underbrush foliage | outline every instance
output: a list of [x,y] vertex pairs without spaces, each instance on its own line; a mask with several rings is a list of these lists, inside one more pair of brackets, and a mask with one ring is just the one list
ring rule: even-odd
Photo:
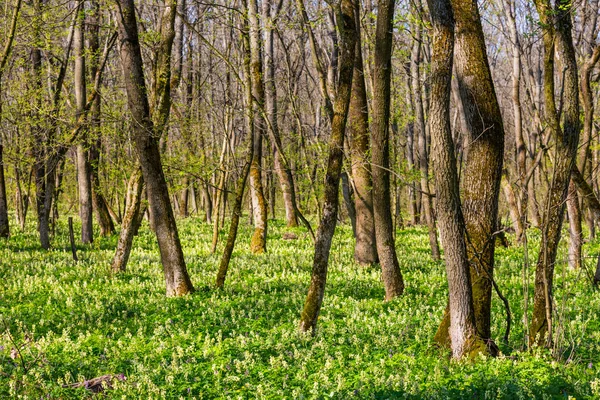
[[[494,296],[493,334],[503,353],[498,358],[466,363],[450,362],[448,352],[434,347],[432,341],[448,298],[443,264],[431,261],[426,230],[412,228],[397,232],[397,251],[407,286],[405,295],[385,304],[379,269],[359,267],[353,260],[353,241],[350,227],[338,226],[331,253],[329,279],[315,338],[297,333],[298,318],[309,282],[313,248],[310,238],[302,228],[295,230],[300,240],[286,241],[281,238],[286,229],[278,220],[270,224],[267,255],[251,255],[249,249],[250,227],[242,226],[224,291],[212,289],[222,248],[210,255],[211,227],[191,217],[179,223],[185,256],[197,293],[182,298],[166,299],[158,250],[152,233],[145,225],[135,241],[127,272],[113,277],[108,270],[117,238],[100,238],[92,245],[78,247],[79,263],[71,261],[66,225],[58,225],[53,250],[46,252],[39,249],[34,225],[0,244],[0,398],[83,398],[99,395],[67,385],[107,374],[123,374],[126,379],[114,381],[111,389],[98,396],[113,398],[348,398],[501,399],[600,398],[600,292],[593,290],[585,272],[557,266],[555,298],[559,331],[555,355],[544,349],[523,352],[522,250],[516,247],[498,250],[495,278],[511,305],[514,323],[508,347],[499,343],[505,328],[504,305]],[[586,254],[597,255],[598,243],[586,244]],[[533,284],[534,266],[529,269],[529,283]]]

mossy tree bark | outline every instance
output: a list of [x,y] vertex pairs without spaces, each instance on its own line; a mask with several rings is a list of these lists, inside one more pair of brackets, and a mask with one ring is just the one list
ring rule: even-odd
[[128,105],[134,121],[133,128],[133,136],[147,190],[152,224],[158,241],[166,284],[166,296],[178,296],[191,293],[194,289],[187,271],[171,204],[167,185],[163,172],[158,143],[161,132],[165,129],[170,109],[170,57],[174,34],[173,29],[176,5],[176,1],[168,1],[165,6],[161,24],[161,47],[158,53],[157,68],[155,79],[157,86],[155,93],[157,104],[155,110],[156,122],[152,122],[146,88],[135,11],[133,0],[117,0],[118,32],[121,45],[120,52],[121,62],[128,100]]
[[391,59],[393,36],[393,19],[395,0],[379,0],[375,42],[373,73],[373,111],[371,132],[373,195],[373,205],[377,251],[382,270],[382,274],[385,290],[385,299],[390,300],[402,294],[404,289],[404,283],[396,254],[391,210],[389,140],[390,101]]
[[483,342],[477,336],[468,258],[465,240],[465,226],[461,206],[456,158],[450,124],[450,101],[454,40],[454,20],[450,0],[428,0],[433,30],[431,68],[431,96],[429,120],[437,202],[436,200],[442,244],[445,250],[445,260],[449,292],[449,323],[448,329],[453,357],[458,359],[484,349]]
[[[530,344],[550,345],[552,341],[553,285],[554,267],[564,215],[565,203],[572,169],[575,164],[580,130],[578,71],[573,43],[571,15],[572,11],[572,3],[567,0],[557,0],[553,8],[550,0],[534,0],[542,24],[544,51],[544,88],[545,110],[548,127],[554,140],[554,164],[551,183],[544,204],[541,229],[542,239],[536,268],[534,302],[534,307],[529,336]],[[564,76],[562,119],[562,128],[555,97],[555,54],[560,58]]]
[[360,23],[360,7],[357,1],[355,7],[356,29],[355,59],[353,75],[352,92],[349,109],[347,129],[348,139],[350,149],[352,177],[354,182],[354,206],[356,218],[356,225],[354,259],[361,265],[370,265],[378,262],[373,209],[371,168],[369,157],[370,151],[369,139],[368,110],[364,72]]
[[247,15],[249,23],[250,53],[250,63],[255,116],[254,121],[255,126],[253,136],[254,145],[252,162],[250,168],[250,192],[252,199],[252,207],[254,230],[251,240],[250,248],[253,253],[266,253],[267,220],[268,220],[266,199],[264,193],[262,174],[262,157],[263,138],[266,126],[265,122],[259,114],[259,110],[263,109],[265,96],[263,80],[262,45],[260,24],[258,14],[257,0],[247,0]]
[[338,202],[340,177],[343,161],[343,155],[344,135],[351,94],[353,71],[354,67],[356,32],[354,12],[354,0],[341,0],[335,7],[339,41],[338,85],[333,108],[333,116],[329,146],[329,155],[325,180],[323,210],[322,215],[315,242],[315,248],[310,285],[301,316],[299,326],[300,332],[314,332],[322,303],[325,289],[331,244],[337,221]]
[[[470,144],[465,165],[462,186],[463,200],[462,207],[466,228],[466,240],[468,257],[470,261],[470,272],[477,333],[484,339],[491,339],[491,302],[495,244],[495,233],[497,229],[498,203],[503,162],[504,142],[504,131],[502,117],[496,95],[487,56],[485,42],[478,7],[476,0],[451,0],[455,21],[455,67],[460,97],[464,112],[466,133]],[[448,313],[440,326],[438,340],[443,337],[442,327],[447,326]]]

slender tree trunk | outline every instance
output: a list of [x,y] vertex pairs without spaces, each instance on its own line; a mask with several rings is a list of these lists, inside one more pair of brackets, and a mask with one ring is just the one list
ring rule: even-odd
[[165,86],[156,91],[156,97],[160,99],[155,111],[158,124],[153,123],[150,117],[150,112],[146,89],[133,0],[118,0],[118,30],[121,47],[120,53],[124,79],[128,97],[128,105],[133,118],[136,123],[132,125],[133,135],[147,189],[152,224],[158,240],[165,279],[167,296],[178,296],[188,294],[194,290],[186,268],[177,228],[172,209],[167,185],[164,177],[158,143],[158,139],[166,124],[170,107],[170,55],[174,34],[173,29],[176,1],[166,3],[161,27],[162,35],[167,39],[162,42],[163,47],[159,53],[165,59],[159,60],[157,70],[158,83]]
[[582,211],[580,207],[580,201],[574,181],[570,180],[567,198],[567,210],[569,225],[569,238],[570,236],[568,255],[568,263],[570,268],[575,269],[581,268],[582,258],[583,233],[582,231]]
[[370,265],[378,262],[373,209],[371,168],[369,157],[370,153],[368,123],[368,111],[362,53],[362,45],[360,27],[360,7],[359,2],[355,2],[356,33],[355,58],[352,87],[352,92],[349,109],[347,130],[350,149],[352,175],[354,183],[354,203],[356,215],[356,228],[354,258],[360,265]]
[[310,285],[301,316],[299,326],[300,332],[314,332],[322,303],[325,289],[331,244],[337,221],[339,186],[343,160],[344,134],[351,94],[355,49],[356,32],[353,0],[342,0],[335,8],[339,39],[339,72],[337,90],[333,107],[333,115],[329,148],[329,155],[325,180],[323,210],[322,215],[315,242],[315,248]]
[[[254,146],[252,163],[250,169],[250,192],[252,200],[252,209],[254,224],[254,231],[251,241],[250,249],[254,254],[266,252],[267,219],[268,220],[266,199],[264,193],[262,174],[262,141],[265,130],[265,121],[257,115],[254,119],[255,126],[254,133]],[[251,61],[251,73],[254,102],[255,115],[264,107],[264,100],[265,96],[264,92],[262,58],[262,48],[261,31],[258,16],[258,11],[257,0],[248,0],[248,13]]]
[[[6,186],[4,170],[3,153],[3,144],[1,134],[0,135],[0,238],[8,238],[10,233],[9,227],[8,212],[8,200],[6,192]],[[0,54],[0,96],[2,95],[2,82],[3,72],[11,52],[16,30],[17,22],[22,0],[16,0],[8,34],[3,49],[2,54]],[[2,118],[2,98],[0,97],[0,123]]]
[[91,243],[93,240],[93,227],[92,223],[93,219],[91,175],[89,160],[88,145],[88,136],[87,131],[88,127],[85,108],[87,96],[86,91],[86,71],[84,38],[85,26],[85,19],[83,9],[81,9],[76,24],[74,34],[74,54],[75,58],[74,79],[74,84],[76,103],[76,120],[84,119],[81,137],[81,141],[77,146],[76,152],[77,166],[77,177],[79,193],[79,213],[81,221],[81,239],[83,243]]
[[[567,195],[571,173],[576,158],[580,127],[579,90],[577,66],[571,31],[572,26],[571,21],[572,4],[566,0],[558,0],[553,9],[549,0],[534,0],[542,23],[544,46],[544,87],[545,107],[547,123],[555,143],[552,179],[545,201],[541,229],[542,237],[536,270],[535,283],[534,306],[529,338],[531,344],[537,341],[541,345],[550,345],[552,341],[553,286],[554,268],[564,214],[565,202]],[[561,128],[555,97],[555,51],[561,61],[564,72],[563,107],[562,112],[563,124]]]
[[426,127],[423,106],[423,101],[422,84],[420,74],[422,31],[420,23],[415,25],[415,40],[411,57],[411,77],[413,97],[413,103],[415,114],[415,127],[417,128],[420,177],[420,187],[422,194],[422,208],[424,220],[428,227],[429,235],[429,241],[433,259],[440,260],[440,252],[437,237],[437,230],[429,181],[429,158],[426,134]]
[[391,59],[393,36],[392,24],[395,4],[395,0],[379,0],[375,44],[373,72],[373,112],[371,130],[372,167],[373,189],[373,205],[377,250],[382,270],[382,274],[385,290],[385,299],[390,300],[402,294],[404,289],[404,283],[396,254],[391,209],[391,202],[389,164],[389,134],[391,79]]
[[356,219],[356,212],[353,200],[353,192],[347,172],[341,172],[342,192],[342,196],[347,210],[348,216],[350,220],[353,232],[353,236],[356,238],[357,234]]

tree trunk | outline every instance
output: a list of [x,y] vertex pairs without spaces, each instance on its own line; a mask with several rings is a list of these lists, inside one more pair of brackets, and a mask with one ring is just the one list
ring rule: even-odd
[[115,254],[111,263],[111,270],[115,273],[125,271],[132,247],[133,239],[137,232],[141,224],[142,220],[140,216],[141,212],[141,200],[144,189],[144,185],[141,168],[136,167],[130,178],[127,189],[127,196],[126,209],[122,223],[122,227],[117,244]]
[[315,248],[310,285],[301,316],[299,326],[300,332],[314,332],[322,303],[325,288],[331,244],[335,230],[337,220],[339,187],[343,158],[344,134],[351,94],[355,49],[356,31],[354,13],[354,2],[350,0],[342,0],[335,8],[339,39],[339,71],[337,91],[333,107],[333,115],[329,145],[329,155],[325,180],[323,210],[322,215],[315,242]]
[[74,55],[75,59],[74,78],[74,87],[76,102],[76,120],[84,119],[81,137],[81,141],[77,146],[76,152],[77,166],[77,177],[79,193],[79,213],[81,221],[81,239],[83,243],[91,243],[93,240],[93,228],[92,224],[93,218],[91,177],[90,168],[88,157],[88,140],[85,104],[86,106],[86,75],[84,38],[85,24],[84,14],[82,12],[76,23],[74,34]]
[[457,359],[481,349],[482,341],[477,338],[473,300],[470,278],[468,257],[465,241],[465,229],[460,200],[458,174],[453,140],[450,125],[450,99],[453,57],[454,21],[450,0],[429,0],[429,7],[433,28],[431,74],[431,97],[429,121],[437,199],[436,203],[440,225],[440,233],[445,252],[445,260],[449,292],[449,321],[448,332],[450,339],[453,357]]
[[[550,1],[545,0],[536,0],[535,4],[542,24],[544,45],[544,92],[546,117],[549,129],[555,142],[554,157],[554,170],[552,174],[552,182],[547,194],[544,206],[541,229],[542,237],[536,270],[535,283],[534,306],[529,338],[531,344],[537,341],[541,345],[550,345],[552,341],[553,286],[554,268],[564,214],[565,202],[568,190],[572,167],[575,163],[580,129],[578,72],[571,32],[571,3],[566,0],[558,0],[553,10]],[[560,117],[556,107],[555,90],[555,52],[560,59],[564,71],[563,106],[562,112],[563,124],[561,129]]]
[[133,0],[119,0],[117,9],[118,13],[118,31],[121,44],[120,53],[124,79],[128,97],[128,105],[133,118],[136,123],[132,125],[132,130],[134,141],[140,162],[144,180],[146,182],[151,219],[158,241],[166,284],[166,296],[178,296],[190,293],[194,290],[186,268],[177,228],[172,209],[167,185],[164,177],[158,143],[158,139],[167,122],[170,108],[170,55],[174,34],[173,30],[176,2],[166,3],[160,33],[165,37],[158,57],[165,57],[158,62],[157,71],[158,82],[165,86],[156,91],[156,97],[160,99],[155,111],[158,124],[153,123],[150,117],[150,112],[146,89]]
[[[252,209],[254,224],[254,232],[251,239],[250,249],[254,254],[266,252],[267,218],[267,205],[264,193],[262,174],[262,141],[265,130],[265,121],[257,115],[254,119],[255,124],[253,157],[250,169],[250,190],[252,201]],[[264,107],[264,93],[262,59],[262,50],[261,31],[258,16],[258,11],[257,0],[248,0],[248,13],[250,44],[251,73],[255,115]]]
[[569,267],[573,269],[578,269],[581,267],[582,259],[583,234],[582,231],[582,211],[580,207],[580,201],[574,182],[571,180],[569,184],[567,203],[567,210],[569,225],[569,238],[568,263]]
[[356,239],[357,234],[356,221],[356,211],[354,206],[353,197],[353,192],[347,172],[341,172],[342,192],[342,196],[347,210],[348,216],[350,220],[353,232],[353,235]]
[[470,143],[465,166],[462,184],[463,200],[463,212],[466,228],[467,252],[470,263],[470,271],[477,333],[484,339],[491,339],[491,301],[495,245],[495,233],[498,228],[498,202],[500,189],[504,146],[504,131],[502,118],[488,62],[484,37],[478,7],[476,0],[451,0],[456,22],[455,49],[455,68],[462,107],[464,111],[467,138]]
[[[426,134],[425,115],[424,117],[423,103],[422,84],[420,74],[422,31],[421,24],[417,23],[414,28],[415,30],[415,40],[411,54],[411,76],[413,99],[413,106],[415,114],[415,125],[418,136],[418,144],[420,179],[420,189],[422,193],[422,208],[424,220],[428,227],[429,235],[429,240],[432,256],[434,260],[440,260],[440,252],[437,237],[437,230],[429,181],[429,158]],[[414,10],[417,13],[421,10]]]
[[379,0],[378,6],[373,73],[373,111],[371,133],[373,193],[373,205],[377,250],[382,270],[382,274],[385,290],[385,299],[390,300],[402,294],[404,289],[404,284],[396,253],[391,208],[390,178],[389,171],[389,139],[391,59],[393,36],[393,19],[395,0]]
[[370,265],[378,262],[377,250],[375,238],[375,230],[373,210],[371,167],[369,157],[370,151],[368,125],[368,111],[362,53],[362,45],[360,27],[360,8],[359,3],[355,1],[356,34],[355,57],[352,86],[352,92],[349,109],[347,130],[350,149],[351,166],[354,185],[354,203],[356,215],[356,225],[354,259],[361,265]]

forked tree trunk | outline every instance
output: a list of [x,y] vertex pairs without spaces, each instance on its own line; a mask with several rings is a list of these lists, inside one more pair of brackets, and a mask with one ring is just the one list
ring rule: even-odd
[[[498,228],[498,203],[503,162],[504,140],[504,131],[502,118],[488,62],[484,37],[478,7],[476,0],[451,0],[456,23],[455,46],[455,68],[460,96],[464,112],[467,137],[470,143],[462,181],[463,203],[462,209],[466,227],[466,243],[469,260],[476,327],[479,335],[484,339],[491,339],[491,302],[495,244],[495,233]],[[448,325],[448,314],[439,328]]]
[[437,206],[441,237],[445,252],[445,260],[449,292],[449,308],[450,321],[448,331],[453,357],[457,359],[481,349],[482,342],[477,336],[474,315],[473,299],[470,281],[469,264],[465,240],[465,227],[461,207],[456,159],[450,124],[450,101],[454,40],[454,20],[450,0],[429,0],[429,7],[433,29],[431,73],[431,97],[429,121],[437,199]]
[[128,183],[127,192],[126,210],[122,223],[122,227],[117,244],[116,250],[111,265],[111,270],[116,273],[125,271],[129,258],[132,247],[133,239],[137,233],[142,221],[140,217],[141,201],[144,188],[142,173],[141,168],[136,167],[133,172]]
[[377,250],[381,266],[386,300],[390,300],[404,292],[404,283],[396,253],[394,235],[394,227],[391,212],[389,145],[391,59],[393,35],[393,19],[395,0],[379,0],[378,6],[373,73],[373,111],[371,132],[373,195],[373,205]]
[[337,222],[338,202],[340,177],[343,161],[344,134],[351,94],[355,49],[356,32],[353,0],[342,0],[336,7],[336,20],[339,37],[339,71],[337,91],[333,107],[333,116],[329,146],[329,155],[325,180],[323,210],[319,227],[316,236],[311,281],[301,316],[299,326],[300,332],[314,332],[322,303],[325,289],[331,244]]
[[186,268],[178,232],[171,205],[168,188],[164,177],[158,143],[158,139],[167,122],[170,108],[170,56],[174,33],[173,29],[176,1],[166,3],[161,27],[162,41],[158,57],[165,57],[158,61],[157,72],[158,83],[165,86],[155,92],[160,100],[155,110],[158,126],[150,119],[150,112],[143,70],[143,64],[139,42],[134,4],[132,0],[119,0],[117,9],[118,31],[121,47],[120,52],[123,75],[128,97],[128,105],[133,118],[136,123],[132,125],[133,136],[147,190],[152,223],[158,241],[166,284],[166,296],[178,296],[190,293],[194,290]]
[[378,262],[377,250],[375,238],[375,230],[373,210],[371,167],[369,157],[370,152],[368,124],[368,111],[362,53],[362,45],[359,20],[360,7],[358,2],[355,2],[356,33],[355,58],[352,86],[352,92],[349,109],[347,131],[350,148],[351,167],[354,184],[354,204],[356,216],[356,227],[354,257],[357,262],[362,265],[370,265]]
[[[571,19],[572,3],[566,0],[557,0],[554,8],[549,0],[534,0],[542,24],[544,47],[544,90],[546,117],[549,129],[554,139],[554,166],[552,181],[545,199],[541,230],[542,236],[535,277],[534,307],[529,337],[530,342],[549,346],[552,342],[553,286],[554,268],[564,214],[565,203],[572,169],[575,164],[580,130],[579,90],[577,66],[571,31],[572,27]],[[562,112],[563,122],[562,129],[555,97],[555,51],[560,60],[564,71],[563,106]]]

